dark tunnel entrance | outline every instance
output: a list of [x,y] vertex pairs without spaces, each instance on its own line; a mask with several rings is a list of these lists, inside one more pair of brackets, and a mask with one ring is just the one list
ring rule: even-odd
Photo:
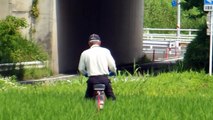
[[143,23],[143,11],[144,1],[142,0],[86,0],[65,0],[61,1],[57,0],[57,9],[58,47],[58,63],[59,73],[76,73],[78,65],[80,55],[82,51],[88,48],[87,44],[89,35],[93,33],[99,34],[101,38],[102,42],[102,46],[110,49],[112,54],[115,59],[117,66],[132,63],[143,55],[142,50]]

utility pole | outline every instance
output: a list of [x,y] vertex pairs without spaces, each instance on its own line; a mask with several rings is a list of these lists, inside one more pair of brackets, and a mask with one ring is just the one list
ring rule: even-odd
[[177,0],[177,36],[179,39],[180,35],[180,31],[181,17],[181,5],[180,4],[181,0]]
[[[213,45],[213,0],[204,0],[204,11],[208,11],[209,13],[207,16],[207,23],[208,27],[207,31],[207,35],[210,35],[210,48],[209,61],[209,75],[212,76],[212,57],[213,47],[212,49]],[[210,26],[209,24],[210,22]],[[210,34],[209,33],[210,31]]]
[[213,36],[213,32],[212,28],[213,24],[212,26],[213,22],[213,13],[211,10],[210,12],[210,19],[211,17],[210,21],[211,25],[210,23],[210,49],[209,62],[209,74],[211,77],[212,73],[212,50],[213,44],[212,46]]
[[177,29],[177,35],[176,46],[176,50],[178,48],[179,50],[179,45],[180,35],[181,21],[181,5],[180,4],[181,0],[177,0],[177,27],[176,25]]

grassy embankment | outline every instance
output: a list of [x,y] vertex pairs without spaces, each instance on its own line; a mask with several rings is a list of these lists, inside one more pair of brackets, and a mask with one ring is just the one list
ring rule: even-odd
[[66,81],[55,83],[49,83],[37,85],[21,85],[13,84],[10,82],[4,82],[0,79],[0,120],[74,120],[154,120],[158,119],[171,120],[209,120],[213,119],[213,78],[203,73],[191,72],[180,73],[173,72],[169,73],[163,73],[156,76],[145,75],[141,76],[127,76],[119,75],[115,78],[111,78],[114,91],[117,97],[117,101],[115,102],[107,100],[103,111],[97,112],[96,109],[95,102],[91,100],[87,100],[83,99],[86,86],[86,78],[81,76]]

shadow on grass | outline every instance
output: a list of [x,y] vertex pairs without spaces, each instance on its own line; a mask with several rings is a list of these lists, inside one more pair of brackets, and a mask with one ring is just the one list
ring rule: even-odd
[[16,77],[18,81],[24,80],[24,71],[25,73],[24,66],[22,65],[18,65],[18,66],[14,64],[10,66],[1,66],[0,75],[4,77],[15,76]]

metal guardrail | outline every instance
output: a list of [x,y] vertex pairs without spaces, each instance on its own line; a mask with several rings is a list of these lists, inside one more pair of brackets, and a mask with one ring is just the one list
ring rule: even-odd
[[181,35],[177,36],[177,29],[159,28],[144,28],[143,41],[143,50],[146,55],[154,61],[163,60],[167,60],[170,58],[183,58],[183,56],[186,50],[186,46],[198,35],[196,33],[200,30],[198,29],[180,29],[180,34]]
[[[145,34],[146,33],[152,33],[152,31],[161,31],[161,33],[166,33],[170,32],[175,33],[173,32],[177,33],[177,29],[165,28],[143,28]],[[180,29],[180,33],[183,34],[189,33],[187,34],[190,35],[194,34],[200,30],[198,29]]]
[[143,39],[144,40],[156,40],[173,41],[178,41],[176,40],[183,42],[190,42],[197,36],[196,33],[200,30],[198,29],[180,29],[180,36],[177,36],[177,29],[160,28],[144,28]]
[[48,61],[43,62],[41,61],[28,61],[30,62],[25,62],[11,63],[6,63],[0,64],[0,71],[5,71],[17,69],[16,70],[18,69],[27,68],[45,68],[43,67],[48,66]]
[[143,41],[143,48],[147,48],[147,47],[151,49],[155,47],[170,47],[168,48],[175,47],[179,47],[178,43],[179,44],[189,44],[197,35],[196,33],[200,30],[198,29],[180,29],[181,33],[178,37],[176,33],[177,33],[177,29],[159,28],[144,28]]

